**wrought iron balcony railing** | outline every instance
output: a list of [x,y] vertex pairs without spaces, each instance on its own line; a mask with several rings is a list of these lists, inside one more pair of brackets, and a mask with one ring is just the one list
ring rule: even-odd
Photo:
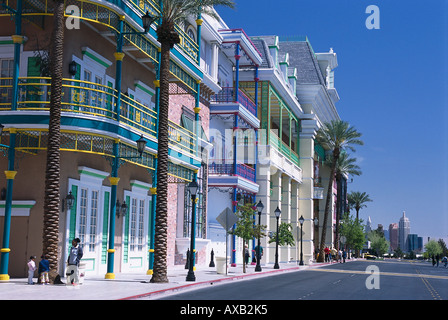
[[208,169],[208,173],[212,175],[214,174],[219,175],[236,175],[247,179],[255,183],[255,169],[245,164],[237,162],[236,167],[236,172],[233,163],[230,163],[230,160],[219,160],[213,159],[209,165]]
[[221,91],[218,94],[211,96],[211,102],[223,103],[227,102],[227,103],[231,102],[235,103],[238,102],[243,106],[255,116],[257,116],[256,105],[242,90],[238,89],[238,97],[236,100],[236,92],[235,88],[231,87],[223,87]]

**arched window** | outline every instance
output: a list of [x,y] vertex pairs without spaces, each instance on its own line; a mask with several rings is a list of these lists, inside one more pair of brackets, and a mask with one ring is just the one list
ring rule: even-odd
[[195,42],[196,42],[196,38],[195,33],[192,27],[190,26],[187,30],[187,35]]

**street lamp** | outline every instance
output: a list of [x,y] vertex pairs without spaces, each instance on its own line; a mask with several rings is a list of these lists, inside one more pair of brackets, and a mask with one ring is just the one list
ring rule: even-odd
[[149,32],[148,31],[152,23],[154,23],[157,19],[159,17],[155,16],[151,16],[147,10],[146,13],[146,14],[142,16],[142,24],[145,31],[145,32]]
[[136,141],[137,147],[138,152],[140,156],[141,157],[144,150],[146,146],[147,142],[143,137],[143,135],[141,135],[141,137]]
[[299,219],[299,221],[301,228],[301,246],[300,261],[299,265],[304,265],[303,260],[303,227],[304,219],[302,215]]
[[[257,262],[255,270],[257,272],[262,271],[260,263],[261,257],[261,249],[260,238],[260,234],[258,234],[258,238],[257,255]],[[259,202],[256,207],[257,209],[259,219],[259,223],[260,229],[261,231],[261,214],[264,208],[264,206],[261,201],[260,199]]]
[[190,257],[189,270],[186,279],[186,281],[194,281],[196,280],[193,269],[194,267],[195,240],[195,231],[196,209],[196,197],[199,187],[198,182],[197,184],[196,180],[192,180],[188,185],[187,187],[189,192],[191,196],[192,204],[192,211],[191,228],[190,251]]
[[276,245],[275,260],[274,269],[279,269],[278,258],[278,252],[279,234],[279,218],[281,214],[281,211],[277,205],[277,209],[274,211],[276,218],[276,230],[277,228],[276,235]]
[[127,211],[128,207],[125,201],[121,204],[119,200],[117,200],[116,203],[116,214],[118,218],[121,216],[125,216]]

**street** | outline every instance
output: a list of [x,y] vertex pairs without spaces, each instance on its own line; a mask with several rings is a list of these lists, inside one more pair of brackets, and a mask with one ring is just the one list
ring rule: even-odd
[[323,267],[285,273],[254,279],[219,285],[173,295],[161,297],[161,300],[288,300],[444,300],[448,299],[448,270],[441,265],[437,269],[427,262],[400,260],[375,261],[371,260],[359,260],[343,264],[337,263]]

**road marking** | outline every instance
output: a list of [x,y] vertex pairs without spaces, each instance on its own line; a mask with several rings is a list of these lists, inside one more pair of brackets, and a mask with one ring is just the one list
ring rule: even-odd
[[[422,281],[425,285],[429,292],[435,301],[436,300],[442,300],[442,299],[438,293],[430,283],[428,280],[423,277],[420,277]],[[420,275],[422,275],[420,271],[421,270],[416,269],[416,272]]]
[[[437,279],[441,279],[448,280],[448,276],[443,276],[420,274],[399,273],[387,272],[381,272],[381,275],[395,276],[414,277],[428,278]],[[338,273],[343,273],[362,274],[366,275],[365,271],[352,270],[332,269],[320,268],[317,268],[308,270],[312,271],[333,272]]]

